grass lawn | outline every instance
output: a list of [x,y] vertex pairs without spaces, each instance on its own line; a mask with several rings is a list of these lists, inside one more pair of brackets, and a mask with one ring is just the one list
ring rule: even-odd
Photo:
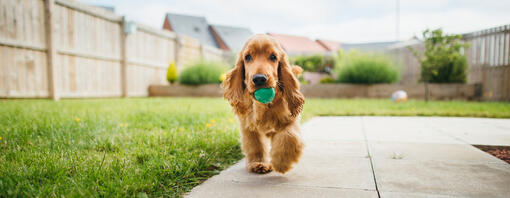
[[[102,197],[163,196],[173,197],[181,195],[202,181],[234,163],[242,157],[238,140],[239,136],[237,123],[226,101],[216,98],[144,98],[140,99],[102,99],[50,101],[46,100],[0,100],[0,197],[54,197],[69,196]],[[403,104],[395,104],[388,100],[373,100],[363,99],[349,100],[327,99],[308,99],[302,117],[308,119],[317,115],[341,115],[462,116],[510,118],[510,103],[440,102],[411,101]]]
[[506,118],[510,118],[510,103],[506,102],[477,102],[455,101],[433,101],[427,102],[420,100],[411,100],[405,103],[395,103],[390,100],[376,99],[312,99],[307,101],[304,109],[303,118],[307,119],[314,116],[329,116],[333,115],[342,116],[423,116],[440,116],[473,117]]

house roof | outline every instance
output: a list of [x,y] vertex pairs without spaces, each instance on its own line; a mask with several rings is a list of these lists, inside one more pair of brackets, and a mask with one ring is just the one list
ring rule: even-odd
[[408,40],[402,41],[400,41],[395,43],[387,47],[389,48],[386,49],[395,49],[407,47],[412,46],[418,45],[423,43],[424,42],[415,37],[412,38]]
[[[217,43],[223,42],[229,50],[236,51],[236,52],[241,50],[246,40],[253,34],[249,29],[240,27],[235,27],[219,25],[211,25],[213,33],[218,35],[217,39]],[[218,39],[222,39],[219,42]]]
[[380,52],[385,50],[390,46],[398,42],[394,41],[390,41],[392,42],[382,42],[362,43],[354,43],[348,44],[342,43],[341,48],[342,49],[346,51],[352,50],[353,49],[357,49],[363,51]]
[[329,51],[336,51],[340,49],[341,45],[339,42],[327,40],[321,39],[317,39],[316,42],[318,42],[320,44]]
[[186,15],[167,13],[165,22],[168,21],[169,29],[179,34],[183,34],[194,38],[198,40],[202,43],[210,46],[219,47],[215,40],[212,34],[209,30],[209,26],[207,21],[205,17]]
[[328,51],[328,50],[318,43],[306,37],[300,36],[287,35],[271,33],[267,34],[272,36],[277,40],[278,40],[284,49],[288,53],[292,53],[296,54],[303,53],[323,53]]

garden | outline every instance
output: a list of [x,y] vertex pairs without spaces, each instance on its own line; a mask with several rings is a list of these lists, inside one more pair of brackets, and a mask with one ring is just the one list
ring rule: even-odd
[[[227,102],[221,98],[195,98],[183,97],[179,98],[83,99],[68,99],[57,102],[46,100],[0,100],[0,193],[0,197],[149,197],[173,197],[180,196],[213,175],[230,166],[242,158],[239,140],[238,123]],[[404,103],[396,103],[388,99],[329,99],[307,98],[302,115],[302,123],[315,116],[442,116],[510,118],[510,104],[503,102],[437,101],[409,100]],[[328,74],[319,83],[375,84],[382,83],[396,83],[399,79],[399,69],[389,56],[382,54],[356,51],[340,52],[331,56],[319,55],[295,56],[289,61],[303,67],[305,71]],[[441,32],[427,31],[425,36],[427,50],[425,54],[415,53],[422,65],[422,82],[464,83],[466,77],[465,58],[458,52],[462,46],[454,42],[455,38],[443,37]],[[199,60],[188,65],[178,73],[175,63],[170,63],[166,79],[172,84],[191,86],[222,83],[229,64]],[[301,76],[302,84],[307,84]]]

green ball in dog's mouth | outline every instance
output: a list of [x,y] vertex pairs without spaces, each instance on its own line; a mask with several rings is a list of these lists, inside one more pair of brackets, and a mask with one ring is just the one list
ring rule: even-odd
[[254,92],[254,96],[256,100],[260,102],[260,103],[267,104],[273,101],[273,100],[275,96],[275,92],[274,88],[260,88]]

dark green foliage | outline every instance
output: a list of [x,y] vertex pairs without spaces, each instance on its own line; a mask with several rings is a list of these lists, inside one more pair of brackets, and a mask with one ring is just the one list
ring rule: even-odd
[[312,55],[304,56],[306,55],[301,56],[297,56],[293,57],[290,59],[291,63],[302,67],[305,71],[314,72],[329,72],[334,68],[335,64],[335,60],[333,57],[320,55],[316,54],[318,55]]
[[338,82],[345,83],[363,84],[386,83],[394,83],[398,81],[399,77],[399,73],[397,69],[391,60],[387,57],[383,55],[379,54],[375,54],[361,53],[353,51],[342,57],[339,66],[338,78]]
[[298,78],[299,83],[302,85],[307,85],[309,82],[306,80],[305,80],[303,75],[300,75]]
[[438,29],[431,31],[427,29],[422,33],[425,40],[425,51],[423,55],[420,55],[418,51],[411,48],[421,65],[421,77],[420,81],[434,83],[466,83],[466,75],[467,65],[466,56],[461,53],[461,49],[468,47],[468,44],[460,43],[461,35],[443,35],[442,29]]
[[321,84],[335,83],[336,81],[333,77],[329,76],[323,78],[318,82]]
[[179,77],[179,81],[181,84],[190,85],[212,84],[216,84],[221,83],[221,75],[226,71],[226,67],[220,63],[214,62],[199,61],[185,68],[181,73]]

